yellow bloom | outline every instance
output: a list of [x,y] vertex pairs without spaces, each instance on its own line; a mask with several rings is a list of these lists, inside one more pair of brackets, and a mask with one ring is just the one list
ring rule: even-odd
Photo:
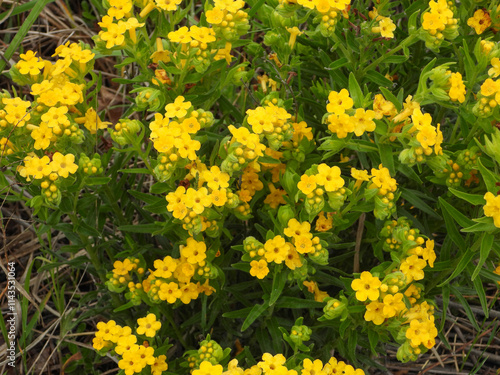
[[488,12],[482,9],[478,9],[471,18],[468,19],[467,24],[471,27],[475,29],[476,34],[480,35],[481,34],[491,25],[491,20],[490,16]]
[[487,202],[485,206],[483,207],[485,215],[494,219],[494,225],[499,228],[500,228],[500,196],[496,196],[491,193],[492,192],[487,192],[484,196],[484,198]]
[[490,60],[492,61],[490,62],[492,66],[493,67],[488,70],[489,77],[490,76],[494,78],[500,76],[500,59],[496,57]]
[[345,182],[340,175],[341,173],[340,168],[336,166],[330,167],[324,163],[318,165],[318,175],[316,175],[316,179],[318,184],[324,186],[327,192],[333,192],[343,187]]
[[379,288],[381,284],[380,278],[372,276],[370,272],[365,271],[361,273],[360,278],[352,281],[351,286],[356,293],[356,298],[362,302],[368,299],[374,301],[378,299],[380,294]]
[[223,371],[223,367],[219,364],[215,365],[212,365],[212,363],[207,361],[203,361],[201,364],[199,369],[197,369],[193,370],[192,375],[221,375]]
[[[192,39],[190,35],[189,30],[185,25],[184,27],[182,27],[176,31],[169,32],[168,37],[168,38],[171,42],[185,44],[191,42]],[[178,117],[182,117],[184,116],[180,116]]]
[[264,244],[265,254],[265,258],[268,263],[273,262],[280,264],[285,260],[290,248],[289,244],[285,242],[285,239],[279,235],[269,240]]
[[421,280],[424,278],[424,274],[423,269],[426,265],[426,261],[420,258],[416,255],[411,255],[411,256],[403,260],[400,266],[400,270],[405,276],[408,284],[414,280]]
[[316,177],[313,175],[309,176],[305,174],[301,176],[301,180],[298,182],[297,186],[301,192],[307,195],[311,193],[315,190],[317,185],[316,182]]
[[431,12],[426,12],[423,16],[423,21],[422,25],[423,29],[428,31],[435,32],[439,29],[441,31],[445,29],[445,25],[442,19],[438,14]]
[[166,112],[165,116],[171,118],[172,118],[176,117],[180,119],[186,116],[187,112],[191,107],[191,102],[184,102],[185,98],[183,96],[179,96],[175,99],[174,103],[171,103],[167,104],[165,108]]
[[343,89],[339,92],[331,91],[328,98],[329,102],[326,108],[329,113],[333,113],[338,115],[343,113],[347,110],[351,109],[353,105],[353,100],[350,98],[348,90]]
[[78,170],[78,165],[74,163],[75,157],[73,154],[62,155],[61,153],[57,152],[53,155],[52,161],[50,164],[52,171],[57,173],[60,177],[67,178],[69,174],[73,174]]
[[161,322],[157,321],[156,319],[156,315],[152,313],[150,313],[144,318],[138,318],[137,322],[139,326],[136,331],[138,335],[144,335],[148,337],[154,337],[156,333],[161,327]]
[[384,303],[375,301],[370,303],[366,306],[366,311],[364,317],[365,321],[371,321],[375,324],[377,325],[381,325],[385,321],[385,317],[383,311],[384,307]]
[[268,263],[263,259],[262,259],[258,261],[255,260],[251,262],[250,263],[251,268],[250,273],[251,275],[260,279],[263,279],[269,272]]

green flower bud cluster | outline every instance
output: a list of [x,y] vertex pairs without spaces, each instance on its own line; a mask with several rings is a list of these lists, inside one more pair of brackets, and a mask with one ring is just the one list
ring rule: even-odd
[[139,132],[141,128],[141,124],[138,120],[120,119],[120,121],[115,125],[115,129],[109,129],[110,134],[112,139],[120,145],[124,146],[131,143],[131,141],[135,135]]
[[151,87],[144,87],[130,91],[133,93],[138,93],[135,99],[135,102],[138,109],[142,111],[143,110],[152,111],[150,112],[158,111],[165,106],[165,98],[162,92],[158,89]]
[[80,156],[79,163],[79,169],[85,174],[90,176],[98,174],[101,174],[103,171],[102,162],[99,154],[95,153],[92,159],[91,159],[86,155],[82,153]]

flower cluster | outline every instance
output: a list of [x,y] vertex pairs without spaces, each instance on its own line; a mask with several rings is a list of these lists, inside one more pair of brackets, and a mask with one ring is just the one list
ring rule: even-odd
[[155,349],[146,341],[142,344],[138,344],[138,337],[152,338],[161,327],[161,322],[157,321],[155,315],[150,313],[144,318],[137,319],[138,326],[136,330],[137,335],[133,335],[131,327],[127,326],[122,327],[113,320],[108,321],[107,323],[101,322],[97,323],[97,331],[93,340],[93,346],[102,356],[110,352],[121,357],[118,363],[118,367],[123,370],[126,375],[131,375],[142,372],[145,368],[150,369],[152,375],[162,375],[168,368],[165,355],[161,355],[155,356]]
[[[214,288],[209,285],[209,280],[217,277],[218,272],[209,259],[215,256],[212,251],[207,258],[206,244],[190,237],[186,241],[186,245],[180,245],[180,258],[173,258],[169,256],[154,261],[154,268],[146,272],[142,262],[136,258],[128,258],[123,261],[115,261],[113,270],[108,275],[108,287],[111,291],[120,293],[127,289],[126,297],[137,305],[144,301],[151,303],[159,303],[165,301],[172,305],[179,301],[184,304],[188,304],[202,293],[209,295],[213,293]],[[134,274],[138,280],[133,280]]]
[[439,48],[445,39],[452,40],[458,36],[458,19],[454,18],[454,12],[456,7],[445,0],[440,0],[436,1],[432,0],[429,3],[430,10],[422,14],[422,31],[420,35],[421,39],[425,41],[426,47],[435,50],[439,50]]
[[441,145],[443,140],[443,135],[440,129],[440,123],[436,127],[432,125],[432,119],[431,115],[427,113],[423,114],[419,107],[413,111],[411,118],[412,122],[408,132],[410,136],[409,148],[407,148],[400,153],[399,158],[403,163],[412,165],[412,164],[424,162],[429,157],[442,155],[442,149]]
[[358,108],[354,111],[352,110],[354,102],[349,95],[348,90],[343,89],[339,92],[333,91],[329,93],[328,100],[329,102],[326,107],[328,113],[325,117],[328,125],[328,129],[340,139],[347,137],[350,133],[354,133],[356,136],[360,136],[366,132],[371,132],[375,130],[376,126],[375,122],[373,121],[376,116],[374,110],[366,110],[362,108]]
[[477,101],[473,109],[474,113],[479,117],[483,118],[494,117],[498,116],[499,111],[500,95],[500,81],[487,78],[480,87],[480,91],[477,95]]

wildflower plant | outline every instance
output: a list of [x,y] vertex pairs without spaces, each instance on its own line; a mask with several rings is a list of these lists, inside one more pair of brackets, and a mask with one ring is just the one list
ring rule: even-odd
[[[396,345],[398,361],[413,361],[438,344],[451,294],[468,307],[464,294],[474,288],[483,311],[489,312],[484,284],[500,281],[497,265],[500,256],[499,135],[500,112],[499,9],[496,4],[480,10],[451,1],[379,2],[373,6],[341,0],[253,1],[105,0],[92,45],[70,41],[57,47],[52,57],[24,50],[9,71],[10,78],[21,90],[0,92],[0,162],[5,174],[0,176],[3,198],[25,200],[37,218],[39,235],[60,231],[69,241],[45,267],[57,268],[61,261],[92,273],[98,284],[100,315],[92,343],[97,354],[114,356],[121,374],[283,374],[296,375],[365,374],[385,352],[385,344]],[[103,81],[95,63],[109,56],[116,60],[117,83],[126,87],[125,105],[118,120],[98,104]],[[442,295],[444,308],[436,303],[436,295]],[[10,188],[19,184],[26,195]]]

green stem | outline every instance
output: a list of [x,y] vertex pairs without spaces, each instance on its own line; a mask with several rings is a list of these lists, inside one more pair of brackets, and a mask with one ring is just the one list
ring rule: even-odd
[[188,349],[188,345],[182,337],[182,335],[178,328],[177,324],[175,323],[171,314],[171,312],[165,305],[161,304],[159,305],[160,309],[162,313],[163,313],[167,320],[170,324],[173,330],[176,337],[184,348],[184,349]]
[[415,42],[418,37],[416,34],[413,34],[409,36],[404,40],[395,48],[390,51],[386,52],[386,53],[375,60],[361,71],[360,75],[362,76],[368,71],[375,68],[376,67],[388,57],[394,54],[405,47],[406,47],[410,45]]

